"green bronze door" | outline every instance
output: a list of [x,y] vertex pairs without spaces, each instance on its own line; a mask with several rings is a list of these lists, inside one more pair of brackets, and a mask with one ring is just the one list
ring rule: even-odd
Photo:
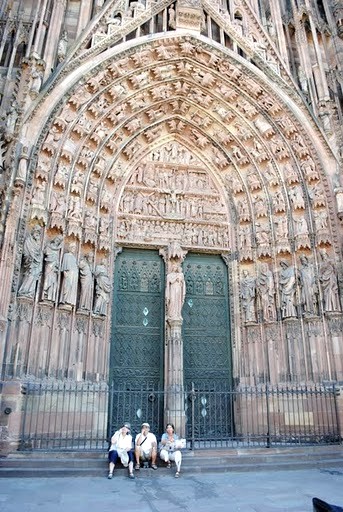
[[183,332],[184,372],[185,386],[188,391],[193,388],[193,405],[189,399],[187,410],[188,422],[187,436],[190,436],[191,422],[194,422],[194,430],[197,438],[202,440],[228,437],[232,435],[232,421],[230,393],[232,380],[231,365],[230,330],[227,268],[221,257],[216,255],[201,255],[189,253],[183,265],[183,269],[186,285],[186,296],[183,308]]
[[110,430],[112,431],[123,421],[131,422],[133,430],[137,431],[142,421],[150,422],[153,430],[160,430],[163,419],[163,396],[160,392],[163,388],[163,349],[164,327],[164,263],[157,251],[123,249],[122,253],[118,255],[115,265],[110,363],[110,381],[113,391],[110,398]]

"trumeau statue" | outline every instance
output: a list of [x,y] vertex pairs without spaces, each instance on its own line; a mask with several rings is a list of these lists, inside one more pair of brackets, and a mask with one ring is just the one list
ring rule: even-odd
[[61,271],[63,276],[61,289],[60,292],[60,304],[65,305],[75,306],[77,298],[78,278],[79,270],[76,257],[76,244],[71,242],[67,251],[64,255],[62,260]]
[[42,272],[43,256],[41,248],[41,234],[42,228],[38,225],[32,228],[31,234],[28,234],[24,242],[22,266],[23,270],[23,280],[18,292],[18,297],[34,298],[37,283],[40,277]]
[[166,285],[166,299],[167,315],[167,319],[172,321],[175,320],[182,320],[182,309],[186,293],[186,287],[183,273],[181,269],[179,264],[175,263],[172,266],[171,271],[167,274]]
[[55,301],[57,297],[58,281],[60,251],[62,244],[63,238],[60,234],[46,244],[44,262],[45,260],[44,279],[43,284],[42,299],[49,301]]

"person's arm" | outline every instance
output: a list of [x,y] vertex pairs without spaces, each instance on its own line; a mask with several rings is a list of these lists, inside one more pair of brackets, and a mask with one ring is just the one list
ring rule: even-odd
[[165,434],[163,434],[161,438],[161,444],[165,446],[167,443],[167,435]]
[[140,446],[142,443],[144,439],[144,437],[143,433],[139,433],[141,434],[137,434],[135,444],[136,446]]
[[126,436],[126,444],[125,448],[128,453],[132,448],[132,436],[128,434]]

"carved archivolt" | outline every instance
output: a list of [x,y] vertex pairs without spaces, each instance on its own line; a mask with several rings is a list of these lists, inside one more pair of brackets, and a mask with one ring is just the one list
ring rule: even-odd
[[[93,269],[107,258],[115,244],[162,247],[176,240],[187,250],[193,249],[216,252],[230,251],[236,255],[242,271],[240,304],[244,321],[250,323],[341,311],[340,299],[333,287],[329,300],[325,298],[324,281],[320,273],[324,266],[324,248],[329,262],[334,259],[333,247],[335,232],[327,180],[315,147],[302,126],[277,94],[249,68],[245,68],[231,56],[210,48],[202,41],[187,36],[152,40],[103,62],[87,74],[67,93],[39,150],[35,167],[30,209],[30,222],[43,225],[46,242],[58,233],[63,235],[64,243],[77,242],[77,265],[85,255],[92,255]],[[302,295],[300,275],[310,280],[312,266],[316,299],[312,306]],[[301,256],[309,257],[311,271],[299,273]],[[256,280],[264,285],[265,296],[256,294]]]

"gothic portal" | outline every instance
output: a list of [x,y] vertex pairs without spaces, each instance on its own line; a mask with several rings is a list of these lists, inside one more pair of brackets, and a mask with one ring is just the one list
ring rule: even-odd
[[335,382],[343,381],[342,307],[343,303],[342,244],[342,133],[341,9],[332,1],[204,0],[128,0],[45,2],[41,11],[29,0],[8,2],[0,10],[2,45],[0,51],[1,129],[0,150],[1,180],[1,333],[2,378],[5,383],[48,380],[122,384],[139,373],[141,380],[169,389],[202,380],[223,387]]

